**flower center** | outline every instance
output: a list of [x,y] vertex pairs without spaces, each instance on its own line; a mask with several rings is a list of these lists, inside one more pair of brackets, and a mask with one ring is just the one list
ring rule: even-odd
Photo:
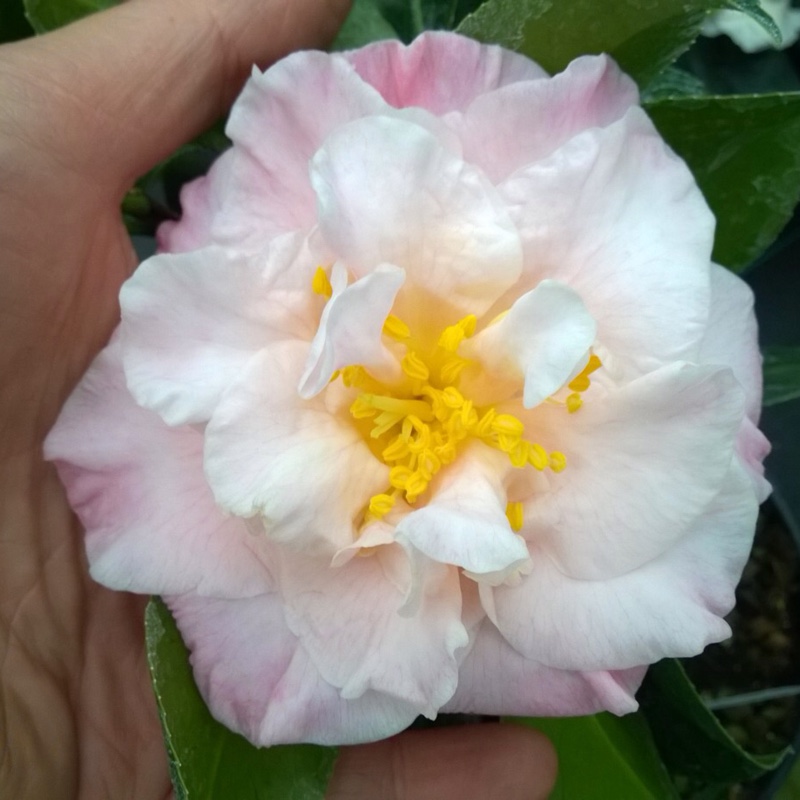
[[[341,379],[345,386],[359,392],[349,409],[353,418],[366,426],[373,451],[390,469],[387,491],[372,496],[365,511],[365,521],[380,519],[391,511],[400,496],[411,506],[425,493],[435,475],[444,467],[454,461],[463,442],[473,438],[506,454],[513,467],[560,472],[566,468],[566,456],[560,451],[548,451],[540,444],[525,438],[524,422],[512,414],[498,412],[494,406],[479,408],[458,389],[460,374],[470,362],[458,354],[461,343],[474,334],[477,321],[475,315],[469,315],[443,330],[433,348],[414,338],[410,329],[400,318],[390,314],[384,323],[383,334],[406,349],[400,363],[404,379],[390,386],[375,379],[362,365],[351,365],[334,373],[330,381]],[[582,403],[581,394],[590,384],[589,375],[601,365],[599,359],[592,355],[584,370],[569,383],[570,394],[562,402],[570,413],[577,411]],[[523,523],[523,503],[513,502],[507,504],[506,515],[513,530],[520,530]],[[314,279],[314,292],[330,297],[330,287],[326,276],[320,267]]]

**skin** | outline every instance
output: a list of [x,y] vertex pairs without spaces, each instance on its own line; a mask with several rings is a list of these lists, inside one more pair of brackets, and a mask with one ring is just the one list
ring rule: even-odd
[[[170,798],[166,758],[146,669],[142,624],[144,598],[109,591],[89,580],[79,528],[52,467],[41,459],[42,442],[63,402],[118,321],[118,289],[137,264],[117,208],[134,179],[225,112],[254,62],[264,66],[293,49],[326,45],[348,10],[344,0],[132,0],[125,4],[44,37],[0,48],[0,657],[0,796],[19,798]],[[549,793],[556,771],[553,748],[540,733],[510,725],[410,732],[377,744],[343,749],[328,795],[329,800],[541,798]]]

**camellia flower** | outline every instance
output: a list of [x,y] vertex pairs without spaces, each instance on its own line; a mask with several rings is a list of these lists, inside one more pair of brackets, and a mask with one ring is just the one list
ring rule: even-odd
[[121,292],[122,324],[66,405],[46,447],[85,526],[92,576],[110,587],[164,595],[186,640],[200,689],[216,717],[258,744],[302,741],[341,743],[380,739],[439,711],[550,715],[632,711],[646,665],[666,656],[689,656],[730,635],[724,620],[751,543],[758,503],[769,491],[760,466],[768,445],[758,430],[760,366],[750,292],[738,278],[710,262],[714,221],[685,164],[668,149],[637,102],[636,86],[605,56],[580,58],[553,78],[519,55],[446,33],[429,33],[412,43],[382,42],[348,54],[297,53],[252,78],[230,114],[231,149],[183,192],[184,217],[159,230],[161,253],[143,263]]

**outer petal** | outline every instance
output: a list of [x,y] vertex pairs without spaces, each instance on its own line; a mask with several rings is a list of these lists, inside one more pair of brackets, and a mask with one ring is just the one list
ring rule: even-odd
[[501,481],[509,461],[505,455],[485,447],[473,447],[445,469],[431,499],[425,506],[406,515],[397,526],[395,537],[398,542],[408,542],[427,556],[443,564],[453,564],[477,574],[513,571],[528,561],[528,551],[523,539],[513,533],[505,515],[506,495]]
[[463,356],[480,362],[482,366],[477,379],[470,380],[470,371],[466,369],[462,383],[466,393],[478,404],[503,396],[503,378],[510,385],[508,395],[518,388],[520,380],[524,380],[523,405],[527,408],[535,407],[557,391],[585,364],[589,350],[595,339],[596,325],[579,296],[567,286],[551,280],[544,280],[536,288],[520,297],[503,318],[480,333],[462,347]]
[[264,591],[270,578],[259,557],[258,542],[247,533],[243,522],[225,516],[216,508],[202,472],[202,434],[190,428],[170,429],[154,413],[137,406],[126,389],[120,360],[119,341],[117,337],[97,358],[64,407],[58,421],[45,442],[45,457],[55,462],[71,503],[86,529],[86,544],[92,577],[114,589],[156,594],[194,591],[200,594],[234,598],[249,596]]
[[714,221],[686,164],[670,152],[640,108],[631,108],[622,120],[602,129],[591,129],[574,137],[551,156],[512,175],[500,188],[518,224],[525,249],[525,285],[533,286],[546,276],[566,283],[579,293],[598,326],[598,338],[623,364],[643,372],[674,360],[694,358],[708,318],[709,270]]
[[129,387],[139,404],[156,411],[171,425],[208,421],[225,389],[238,377],[251,357],[269,342],[289,338],[312,338],[320,302],[311,294],[312,263],[301,237],[289,235],[277,239],[268,250],[256,257],[214,246],[188,254],[155,256],[142,264],[121,290],[123,360]]
[[306,400],[324,389],[335,371],[349,365],[360,365],[369,369],[375,377],[382,378],[387,375],[389,379],[401,377],[396,359],[382,343],[382,329],[405,278],[403,270],[388,264],[380,265],[373,271],[348,287],[346,272],[340,263],[334,266],[333,293],[322,314],[318,331],[311,345],[305,371],[300,381],[299,394]]
[[727,638],[731,632],[723,617],[734,605],[734,591],[749,552],[759,505],[743,468],[734,462],[720,493],[696,520],[684,537],[664,554],[633,571],[608,580],[578,580],[563,573],[542,548],[532,546],[533,571],[518,587],[493,589],[496,615],[501,634],[525,657],[559,668],[580,670],[625,669],[654,662],[665,656],[685,657],[698,654],[709,644]]
[[166,598],[191,652],[191,661],[198,686],[215,717],[259,746],[287,743],[310,742],[327,745],[360,743],[387,737],[407,727],[417,715],[417,710],[402,701],[374,692],[366,692],[361,698],[344,700],[336,689],[323,679],[285,623],[281,597],[276,594],[264,594],[240,601],[208,600],[191,595]]
[[646,673],[646,667],[614,672],[597,672],[591,673],[555,669],[525,658],[509,645],[489,620],[484,619],[472,648],[461,665],[458,687],[454,696],[441,710],[445,713],[475,713],[495,715],[576,716],[608,711],[621,715],[635,711],[638,707],[634,694]]
[[482,45],[469,38],[441,32],[425,32],[407,47],[396,41],[381,41],[355,51],[344,54],[364,80],[376,88],[388,103],[398,108],[418,106],[440,115],[450,111],[465,109],[474,98],[499,87],[521,81],[548,77],[546,73],[531,60],[500,47]]
[[404,120],[378,117],[352,123],[334,132],[313,159],[311,179],[318,196],[320,229],[329,247],[358,276],[369,273],[378,263],[391,263],[405,269],[409,284],[415,285],[415,305],[400,307],[398,313],[426,317],[420,306],[426,293],[435,297],[442,320],[448,306],[457,314],[482,312],[519,278],[521,266],[521,249],[518,235],[495,191],[478,172],[446,150],[428,130]]
[[752,290],[746,283],[727,269],[714,264],[711,270],[711,283],[710,312],[707,327],[700,346],[700,363],[730,366],[745,392],[747,416],[757,425],[760,416],[762,393],[762,361],[758,346],[758,329],[754,311],[754,299]]
[[390,695],[414,706],[431,719],[456,690],[458,665],[455,652],[467,644],[468,636],[460,617],[461,599],[456,569],[431,563],[427,569],[417,612],[413,617],[399,613],[405,604],[412,575],[398,584],[397,577],[408,571],[406,557],[399,545],[381,548],[370,557],[354,558],[339,569],[331,569],[326,561],[314,560],[303,554],[283,553],[280,574],[281,592],[285,599],[287,624],[300,640],[323,677],[330,683],[340,688],[342,697],[355,700],[371,690]]
[[517,169],[548,156],[573,136],[590,128],[605,127],[624,115],[627,110],[638,102],[638,91],[635,83],[620,71],[608,55],[582,57],[572,61],[566,70],[550,79],[517,82],[478,96],[462,115],[451,115],[447,120],[462,140],[465,160],[481,167],[494,183],[502,181]]
[[310,401],[300,400],[296,388],[308,345],[284,341],[264,351],[251,360],[239,380],[224,397],[206,428],[205,470],[219,505],[239,516],[263,515],[268,537],[298,548],[320,548],[331,554],[352,542],[356,534],[353,522],[373,496],[388,485],[388,467],[374,457],[353,425],[330,414],[321,398]]
[[207,174],[185,184],[181,189],[180,196],[182,219],[178,221],[169,220],[162,223],[157,230],[157,244],[160,252],[176,253],[187,252],[205,247],[212,244],[211,227],[214,214],[211,204],[211,179]]
[[554,406],[542,406],[530,415],[532,422],[543,426],[532,437],[548,444],[553,440],[567,456],[567,469],[551,478],[551,488],[525,505],[525,537],[542,545],[565,573],[575,578],[594,579],[610,578],[636,568],[660,554],[686,532],[718,492],[732,460],[734,438],[743,416],[743,396],[730,371],[677,363],[650,374],[595,402],[588,402],[574,415]]

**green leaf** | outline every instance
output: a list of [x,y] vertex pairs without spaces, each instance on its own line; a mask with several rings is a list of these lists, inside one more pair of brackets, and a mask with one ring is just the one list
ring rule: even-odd
[[18,40],[31,36],[35,33],[26,19],[23,0],[0,0],[0,44]]
[[686,160],[717,219],[717,232],[713,256],[716,261],[738,272],[742,270],[774,240],[790,217],[800,195],[800,92],[760,95],[718,96],[662,99],[645,106],[660,132],[676,152]]
[[670,66],[658,75],[647,87],[642,96],[643,102],[653,102],[659,100],[678,97],[698,96],[706,93],[704,84],[697,76],[685,70],[675,66]]
[[638,697],[661,755],[670,771],[707,784],[724,784],[755,779],[778,766],[789,750],[766,756],[758,756],[747,753],[730,737],[715,716],[705,705],[679,662],[674,659],[667,659],[651,667]]
[[560,72],[574,57],[589,53],[608,53],[644,87],[689,47],[697,36],[702,22],[711,10],[729,7],[747,13],[774,33],[777,28],[756,0],[607,0],[599,8],[596,0],[573,0],[569,2],[554,0],[488,0],[464,20],[457,30],[482,41],[497,43],[528,55],[550,72]]
[[374,0],[354,0],[351,10],[333,44],[331,50],[338,51],[357,48],[379,40],[398,38],[398,34],[384,16]]
[[186,650],[171,614],[160,599],[152,599],[146,610],[146,634],[147,656],[166,743],[177,800],[301,800],[322,800],[336,757],[336,749],[310,745],[278,746],[266,749],[258,749],[213,719],[200,696],[193,679]]
[[518,722],[543,731],[552,741],[558,754],[559,778],[549,800],[608,800],[613,797],[628,800],[670,800],[678,796],[654,746],[648,725],[640,713],[617,717],[604,713],[593,716],[566,718],[508,718],[508,722]]
[[774,405],[800,397],[800,346],[774,346],[765,349],[763,365],[764,377],[764,385],[763,406],[769,406]]
[[121,0],[24,0],[26,16],[36,33],[41,34],[60,27],[95,12],[118,4]]

